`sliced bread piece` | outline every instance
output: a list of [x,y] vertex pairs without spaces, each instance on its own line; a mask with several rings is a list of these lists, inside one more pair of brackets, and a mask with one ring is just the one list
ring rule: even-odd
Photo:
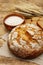
[[39,27],[41,27],[43,30],[43,21],[38,21],[37,23]]
[[39,22],[40,17],[32,17],[32,24],[36,24],[37,25],[38,20]]

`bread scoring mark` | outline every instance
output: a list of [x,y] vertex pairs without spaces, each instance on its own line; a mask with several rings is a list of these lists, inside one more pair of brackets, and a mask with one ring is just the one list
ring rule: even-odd
[[38,39],[36,40],[41,39],[41,35],[36,35],[38,34],[35,35],[31,38]]
[[34,31],[28,30],[27,31],[28,33],[32,35],[34,35]]
[[30,43],[33,49],[34,48],[36,47],[36,43],[30,42]]
[[27,45],[25,45],[24,48],[28,50],[29,49],[31,48]]
[[33,29],[40,30],[40,28],[34,24],[26,24],[26,27],[35,28]]
[[40,30],[40,28],[34,24],[32,24],[29,26],[37,30]]
[[36,42],[30,42],[30,43],[32,47],[32,48],[39,49],[40,48],[39,44],[35,41]]
[[26,45],[26,41],[24,41],[21,37],[20,40],[19,40],[21,45]]
[[18,40],[14,40],[13,43],[14,46],[17,47],[23,47],[16,41]]
[[30,35],[34,36],[35,33],[41,29],[37,26],[33,24],[26,24],[26,29],[27,27],[26,31],[27,29],[28,33],[30,33]]
[[18,34],[19,33],[14,31],[14,33],[12,35],[12,40],[16,38],[17,38]]
[[37,30],[39,31],[36,31],[34,36],[32,38],[39,40],[40,39],[41,41],[42,37],[42,30]]
[[18,47],[19,44],[18,44],[17,40],[13,40],[15,41],[12,41],[14,46]]
[[43,40],[38,40],[38,41],[41,47],[42,46],[43,48]]

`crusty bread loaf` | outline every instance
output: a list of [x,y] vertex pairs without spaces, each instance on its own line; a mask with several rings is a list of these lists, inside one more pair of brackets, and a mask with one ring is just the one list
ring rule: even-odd
[[27,23],[29,23],[32,24],[30,23],[35,24],[37,25],[37,22],[40,21],[40,17],[33,17],[30,19],[26,19],[25,22]]
[[26,18],[25,23],[30,23],[30,25],[32,21],[30,20],[32,19],[27,19]]
[[37,24],[38,20],[39,22],[40,17],[32,17],[31,21],[32,19],[32,24]]
[[0,65],[39,65],[35,63],[34,62],[30,62],[21,60],[8,57],[0,56]]
[[40,21],[43,21],[43,16],[41,16],[40,19]]
[[40,17],[32,17],[32,21],[38,21]]
[[42,53],[43,51],[43,44],[42,31],[39,27],[34,24],[30,24],[26,23],[27,24],[21,25],[13,29],[9,35],[8,42],[8,46],[10,50],[11,50],[13,54],[21,58],[31,58],[31,59],[36,57]]
[[38,26],[42,28],[43,30],[43,20],[37,22]]
[[28,23],[38,25],[42,30],[43,28],[43,17],[33,17],[30,19],[26,19],[26,21],[24,22]]

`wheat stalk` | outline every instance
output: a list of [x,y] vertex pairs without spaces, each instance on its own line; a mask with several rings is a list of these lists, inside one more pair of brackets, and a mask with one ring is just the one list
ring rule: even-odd
[[33,15],[38,16],[43,15],[43,13],[42,9],[34,4],[30,3],[28,4],[24,2],[22,2],[22,3],[15,6],[18,11],[24,12],[29,14],[33,14],[31,15],[35,16]]

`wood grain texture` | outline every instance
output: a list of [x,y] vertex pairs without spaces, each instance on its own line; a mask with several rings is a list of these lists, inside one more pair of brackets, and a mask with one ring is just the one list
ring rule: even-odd
[[37,64],[32,62],[21,60],[17,59],[19,60],[13,58],[0,56],[0,65],[39,65]]

